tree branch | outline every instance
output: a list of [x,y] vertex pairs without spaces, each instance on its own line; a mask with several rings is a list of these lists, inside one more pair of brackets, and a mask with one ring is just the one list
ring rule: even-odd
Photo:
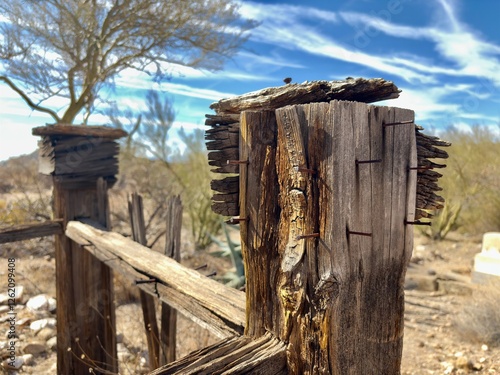
[[43,112],[49,114],[58,124],[60,121],[60,119],[56,112],[50,109],[36,104],[19,88],[6,76],[0,76],[0,81],[3,81],[14,91],[27,103],[29,107],[36,111]]

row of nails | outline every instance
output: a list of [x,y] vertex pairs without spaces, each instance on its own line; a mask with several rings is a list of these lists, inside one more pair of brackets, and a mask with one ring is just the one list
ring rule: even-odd
[[[241,222],[247,222],[249,219],[248,218],[234,217],[230,219],[225,223],[232,224],[237,224]],[[404,223],[406,225],[421,225],[430,226],[432,222],[410,221],[405,220]],[[319,237],[319,233],[311,233],[313,234],[308,234],[300,235],[296,237],[297,241],[299,239],[310,238]],[[360,235],[371,236],[371,233],[358,232],[352,231],[347,232],[350,234]]]
[[[297,236],[296,235],[296,240],[311,238],[317,238],[321,235],[318,233],[312,233],[310,234],[305,234]],[[429,222],[413,221],[409,221],[405,220],[404,223],[406,225],[426,225],[430,226],[432,224]],[[372,233],[361,232],[355,231],[351,231],[347,230],[348,235],[357,235],[371,237]]]
[[[296,166],[292,168],[297,172],[307,173],[308,174],[314,175],[318,172],[316,170],[302,167],[301,167]],[[355,161],[356,165],[364,164],[379,163],[380,163],[384,160],[380,159],[375,159],[373,160],[357,160]],[[240,164],[246,164],[250,163],[248,161],[236,160],[229,160],[228,159],[227,164],[235,165]],[[407,169],[412,170],[429,170],[434,168],[431,166],[417,166],[415,167],[410,167]]]

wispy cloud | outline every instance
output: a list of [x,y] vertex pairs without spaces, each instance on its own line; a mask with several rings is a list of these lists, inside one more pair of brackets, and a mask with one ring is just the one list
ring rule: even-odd
[[371,15],[351,12],[344,12],[340,14],[343,20],[354,26],[374,29],[384,34],[398,38],[425,40],[434,43],[434,49],[449,63],[445,66],[439,66],[435,61],[430,64],[424,64],[416,62],[412,59],[395,58],[394,62],[421,72],[454,76],[476,77],[492,82],[495,86],[500,87],[500,73],[499,67],[500,46],[485,40],[478,34],[462,23],[457,16],[456,2],[445,0],[435,0],[441,7],[440,17],[441,21],[439,26],[414,27],[395,24]]
[[[500,88],[500,77],[499,62],[500,46],[484,40],[460,21],[457,15],[456,3],[449,0],[435,0],[441,7],[440,17],[442,21],[439,27],[435,26],[414,27],[396,24],[371,14],[351,12],[323,12],[311,7],[299,7],[282,4],[276,5],[249,2],[242,5],[242,13],[263,22],[260,26],[253,31],[251,38],[257,42],[272,44],[292,50],[299,50],[315,55],[357,64],[382,72],[398,76],[411,83],[437,84],[439,80],[438,74],[481,78]],[[386,35],[402,39],[425,40],[430,41],[439,55],[449,62],[445,65],[432,61],[424,61],[417,55],[411,53],[388,56],[369,53],[362,49],[340,43],[326,36],[321,29],[308,22],[312,19],[330,23],[331,28],[338,27],[341,20],[361,30],[375,30]]]
[[251,39],[257,42],[276,45],[291,50],[300,50],[315,55],[362,65],[372,69],[399,76],[408,81],[416,81],[426,83],[435,82],[435,79],[426,74],[419,73],[402,65],[392,57],[378,56],[361,51],[351,46],[344,45],[328,37],[317,27],[313,24],[305,22],[304,18],[316,18],[330,23],[332,28],[339,20],[338,13],[328,12],[320,16],[321,12],[309,7],[299,7],[282,4],[278,5],[280,10],[273,10],[274,5],[255,3],[243,3],[242,8],[242,13],[262,22],[251,34]]
[[145,80],[144,74],[133,71],[126,71],[126,74],[122,74],[116,79],[116,83],[119,87],[140,90],[148,90],[154,88],[160,89],[168,93],[195,98],[215,101],[224,98],[234,96],[234,94],[210,89],[208,88],[202,88],[171,82],[164,82],[158,85],[151,82],[148,83],[147,76]]

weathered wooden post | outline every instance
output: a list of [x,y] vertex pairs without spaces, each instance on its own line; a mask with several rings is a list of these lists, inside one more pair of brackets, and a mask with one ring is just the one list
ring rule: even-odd
[[[57,311],[57,358],[58,374],[87,374],[92,367],[94,373],[117,372],[117,361],[115,319],[113,301],[112,272],[108,267],[63,234],[56,236],[55,244]],[[53,202],[54,218],[62,220],[64,230],[68,221],[87,218],[99,223],[105,227],[109,227],[107,195],[107,189],[113,185],[118,169],[117,156],[120,148],[115,140],[126,135],[125,131],[103,127],[95,127],[56,125],[34,128],[33,135],[42,136],[40,143],[40,172],[54,176]]]
[[[207,124],[212,126],[207,135],[209,149],[217,150],[208,155],[217,172],[239,172],[239,176],[213,182],[212,187],[221,193],[214,196],[214,209],[221,214],[239,216],[234,220],[240,223],[246,275],[247,319],[245,334],[257,338],[270,333],[287,345],[287,374],[396,374],[400,373],[404,319],[404,279],[413,244],[413,225],[420,223],[417,219],[428,215],[420,209],[438,208],[441,199],[434,194],[438,173],[428,169],[439,166],[426,159],[448,155],[432,146],[448,144],[420,134],[415,126],[413,110],[370,106],[365,103],[333,100],[337,98],[369,102],[397,96],[398,89],[388,81],[359,79],[333,83],[330,87],[328,82],[310,83],[253,93],[213,104],[218,115],[208,117]],[[234,147],[233,135],[239,126],[239,146]],[[239,122],[234,116],[241,112]]]

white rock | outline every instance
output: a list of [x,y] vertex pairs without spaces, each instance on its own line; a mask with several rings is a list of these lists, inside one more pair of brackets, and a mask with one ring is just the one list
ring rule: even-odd
[[51,327],[55,327],[56,323],[56,319],[54,318],[47,318],[45,319],[36,320],[30,324],[30,329],[36,331],[37,331],[48,326]]
[[26,307],[30,310],[34,312],[45,311],[51,311],[55,310],[56,304],[56,303],[55,299],[45,294],[40,294],[29,299],[26,304]]
[[46,341],[51,338],[57,335],[57,334],[56,330],[52,327],[48,327],[50,326],[46,327],[37,332],[36,335],[37,339],[44,341]]
[[23,358],[24,365],[29,366],[31,366],[35,364],[34,356],[31,354],[26,354],[22,355],[22,360]]
[[48,340],[47,341],[47,347],[54,351],[58,350],[57,349],[57,337],[53,337]]
[[481,347],[482,351],[488,351],[488,349],[489,349],[487,345],[483,344]]
[[117,356],[119,361],[126,361],[132,358],[133,357],[132,355],[123,343],[118,343],[117,346]]

